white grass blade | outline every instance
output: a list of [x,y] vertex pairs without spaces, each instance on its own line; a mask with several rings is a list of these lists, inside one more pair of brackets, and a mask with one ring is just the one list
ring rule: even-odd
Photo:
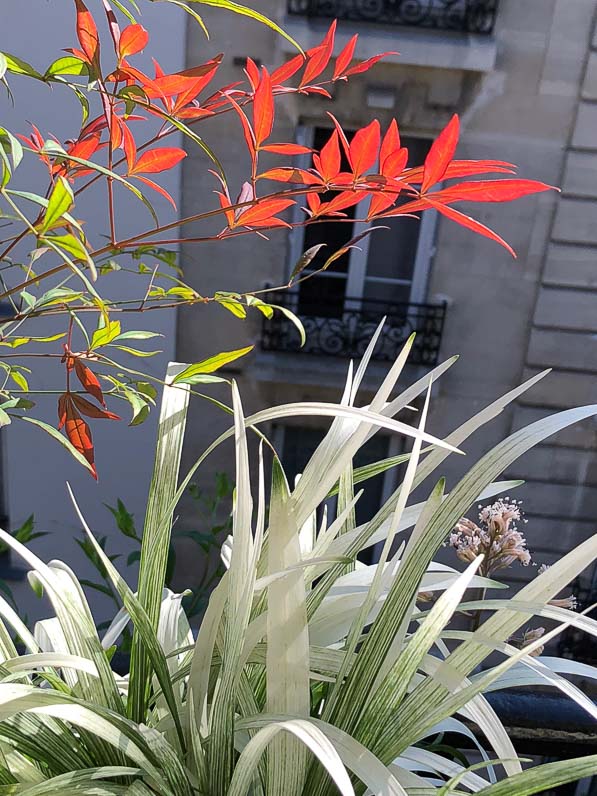
[[[166,572],[173,511],[172,501],[176,493],[189,396],[189,385],[174,385],[173,380],[186,366],[169,362],[163,391],[158,428],[155,462],[148,498],[142,541],[137,598],[147,617],[153,632],[157,631]],[[145,721],[146,708],[152,674],[152,664],[146,646],[140,635],[139,627],[135,626],[131,655],[129,700],[128,707],[130,716],[139,722]]]
[[[267,619],[267,713],[308,717],[310,712],[309,667],[309,637],[306,608],[306,593],[303,572],[297,568],[303,564],[297,525],[291,506],[289,489],[279,461],[274,458],[268,537],[269,572],[288,571],[283,579],[276,578],[268,584]],[[304,745],[285,733],[273,739],[268,750],[268,781],[267,792],[272,795],[283,791],[290,796],[299,796],[302,789],[307,759]]]
[[208,748],[208,767],[213,793],[224,794],[232,776],[234,723],[238,683],[241,672],[241,660],[243,641],[250,616],[256,573],[256,563],[252,530],[252,502],[245,421],[237,386],[233,381],[232,391],[235,425],[236,475],[236,498],[233,509],[233,540],[231,560],[227,581],[227,602],[221,679],[212,705],[210,744]]
[[337,786],[342,796],[355,796],[348,774],[336,749],[323,732],[312,721],[297,719],[290,720],[273,722],[262,728],[249,742],[241,754],[237,763],[227,796],[246,796],[251,784],[261,757],[268,744],[281,732],[291,733],[315,754]]

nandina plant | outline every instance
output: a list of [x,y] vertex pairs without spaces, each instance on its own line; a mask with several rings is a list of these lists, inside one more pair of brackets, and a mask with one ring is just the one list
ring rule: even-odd
[[[151,310],[215,302],[241,319],[251,310],[267,315],[289,311],[269,303],[267,291],[202,295],[188,285],[171,249],[181,242],[186,225],[219,220],[220,231],[184,239],[198,245],[252,236],[342,217],[356,205],[356,222],[434,211],[513,250],[493,231],[453,207],[458,201],[505,202],[550,188],[543,183],[512,177],[485,179],[485,175],[514,175],[514,165],[501,161],[455,160],[460,124],[455,115],[431,147],[424,164],[411,168],[395,120],[383,132],[375,119],[349,139],[335,118],[329,139],[318,153],[292,142],[277,142],[274,133],[276,103],[293,92],[329,97],[329,87],[371,69],[384,55],[360,62],[355,59],[356,35],[333,60],[336,25],[334,21],[320,44],[295,56],[271,72],[248,59],[238,82],[221,87],[216,80],[223,54],[173,74],[156,62],[153,76],[140,69],[135,56],[150,47],[149,34],[133,15],[138,8],[135,2],[97,0],[90,9],[82,0],[74,0],[73,29],[77,44],[43,69],[23,59],[28,53],[0,53],[0,77],[9,92],[18,93],[21,79],[40,81],[55,91],[58,111],[61,91],[74,93],[82,108],[82,123],[64,140],[57,140],[40,122],[27,131],[0,130],[2,229],[0,300],[11,305],[0,327],[4,378],[0,392],[0,423],[7,424],[16,416],[51,433],[97,478],[89,420],[119,420],[119,415],[106,405],[120,399],[132,405],[132,424],[143,422],[157,394],[150,377],[121,363],[122,354],[143,357],[156,353],[135,347],[156,333],[135,330],[134,316]],[[152,197],[159,194],[175,207],[175,201],[160,183],[160,175],[181,163],[190,147],[198,147],[211,158],[216,200],[206,196],[203,212],[164,222],[153,208]],[[210,120],[227,113],[241,126],[247,150],[246,179],[241,185],[230,184],[225,173],[226,144],[216,153],[208,143]],[[25,367],[38,357],[55,359],[59,397],[57,430],[27,414],[34,406],[36,368]],[[115,210],[115,195],[126,191],[148,208],[148,226],[132,235],[122,235]],[[105,187],[104,237],[86,235],[87,221],[79,212],[79,197],[100,181]],[[250,347],[219,353],[179,374],[177,382],[190,384],[217,379],[212,372],[249,351]],[[139,274],[138,297],[107,296],[101,278],[117,270],[132,270]],[[18,188],[18,168],[24,157],[38,158],[43,168],[38,192],[24,192]],[[222,0],[208,4],[221,5],[280,29],[253,10]],[[297,262],[290,283],[306,277],[302,272],[316,252],[309,251]],[[41,319],[50,317],[58,324],[55,335],[36,333]],[[261,153],[280,155],[281,165],[262,171]],[[108,39],[101,42],[96,22],[97,13],[107,15]],[[294,168],[292,157],[311,153],[311,168]],[[297,205],[305,211],[303,222],[289,222],[287,211]],[[203,23],[190,5],[170,0]],[[326,269],[342,252],[332,252],[321,268]],[[187,150],[176,144],[181,133]]]

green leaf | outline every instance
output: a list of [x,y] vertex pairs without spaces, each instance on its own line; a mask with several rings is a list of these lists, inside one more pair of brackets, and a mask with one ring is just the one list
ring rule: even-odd
[[44,75],[44,79],[48,80],[58,75],[84,75],[88,74],[88,67],[84,62],[74,56],[68,55],[57,59],[48,67]]
[[11,424],[12,421],[11,418],[5,410],[0,408],[0,428],[7,425]]
[[45,240],[42,236],[41,240],[51,241],[62,250],[73,256],[77,259],[89,263],[90,259],[89,253],[82,241],[70,233],[67,233],[62,235],[56,235],[46,236]]
[[136,387],[139,393],[145,396],[150,400],[154,402],[157,395],[157,391],[154,386],[147,382],[136,382]]
[[28,63],[16,56],[11,55],[7,53],[3,53],[7,66],[7,71],[17,74],[25,75],[42,81],[44,80],[43,76]]
[[130,348],[132,347],[111,344],[110,347],[118,349],[133,356],[142,358],[151,357],[163,352],[160,350],[150,351],[146,351]]
[[37,309],[43,306],[48,306],[56,304],[65,304],[79,299],[83,297],[84,293],[75,291],[69,288],[55,288],[48,291],[35,301],[34,307]]
[[[42,234],[53,228],[62,217],[66,213],[70,210],[74,202],[74,197],[72,189],[69,183],[63,177],[59,177],[54,186],[50,195],[46,212],[40,230]],[[66,247],[63,240],[61,247],[75,253],[72,248]],[[74,236],[65,236],[71,237],[75,240]]]
[[280,311],[298,330],[300,337],[300,344],[302,348],[305,344],[306,340],[306,335],[304,327],[300,319],[292,311],[285,307],[279,305],[271,304],[269,306]]
[[13,381],[25,392],[29,392],[29,385],[27,380],[25,376],[20,372],[14,369],[12,369],[10,374]]
[[245,319],[247,316],[246,309],[240,301],[230,297],[220,297],[216,294],[215,298],[216,302],[229,311],[238,318]]
[[288,34],[280,27],[266,16],[253,9],[230,0],[189,0],[189,2],[198,3],[231,11],[240,15],[246,16],[260,22],[273,30],[292,44],[299,52],[303,52],[299,44]]
[[121,327],[120,322],[116,320],[117,321],[110,321],[104,326],[95,330],[92,337],[91,344],[91,349],[99,348],[111,342],[121,334]]
[[201,374],[207,374],[212,373],[227,364],[236,360],[249,353],[255,346],[249,346],[244,348],[227,352],[222,352],[214,356],[195,364],[189,366],[176,376],[173,381],[174,384],[189,383],[189,379]]
[[118,529],[127,537],[137,540],[139,539],[135,526],[133,515],[128,511],[121,499],[117,499],[117,503],[116,507],[108,506],[107,507],[114,517],[116,521]]
[[62,445],[78,462],[91,472],[93,472],[92,467],[82,454],[77,451],[67,438],[61,434],[58,430],[46,423],[35,418],[22,416],[20,419],[26,422],[31,423],[43,430]]
[[272,307],[268,304],[259,298],[255,296],[251,295],[246,295],[246,302],[248,306],[254,307],[260,311],[265,317],[269,319],[273,317],[274,311]]
[[0,80],[2,80],[7,70],[8,66],[6,58],[2,52],[0,52]]
[[139,340],[149,339],[157,337],[163,337],[163,335],[159,333],[148,331],[128,331],[118,335],[109,342],[116,342],[124,340],[132,339]]
[[2,176],[1,187],[5,187],[11,178],[13,171],[17,168],[21,161],[23,156],[23,148],[18,139],[9,132],[6,128],[0,127],[0,155],[3,171]]

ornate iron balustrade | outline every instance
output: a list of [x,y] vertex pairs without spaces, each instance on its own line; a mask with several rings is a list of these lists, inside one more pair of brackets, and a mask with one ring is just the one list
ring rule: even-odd
[[312,17],[335,18],[360,22],[372,22],[380,24],[401,25],[438,29],[485,35],[491,34],[494,28],[499,0],[288,0],[288,14]]
[[382,318],[386,316],[386,322],[373,355],[373,360],[393,362],[410,335],[417,332],[409,360],[411,364],[430,366],[437,364],[446,310],[446,304],[391,303],[382,301],[344,298],[344,308],[333,313],[329,304],[315,306],[311,300],[307,306],[299,304],[299,295],[288,291],[269,295],[268,299],[271,303],[288,308],[300,318],[305,328],[307,339],[302,349],[297,328],[278,310],[271,319],[264,319],[262,333],[261,344],[262,350],[349,358],[362,356]]

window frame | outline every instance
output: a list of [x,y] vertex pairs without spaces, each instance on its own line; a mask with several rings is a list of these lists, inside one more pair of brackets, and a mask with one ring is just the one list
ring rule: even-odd
[[[359,243],[358,248],[351,249],[348,255],[348,267],[346,273],[326,272],[325,279],[346,279],[345,310],[359,310],[359,306],[352,306],[351,299],[362,301],[366,281],[397,284],[410,284],[411,288],[408,303],[415,304],[426,303],[430,275],[436,248],[435,244],[439,214],[433,210],[427,210],[421,216],[419,233],[412,280],[394,279],[383,277],[367,276],[367,263],[371,236],[365,236]],[[289,234],[287,275],[288,279],[292,269],[304,252],[304,227],[294,227]],[[315,131],[321,125],[301,123],[297,126],[295,134],[296,143],[306,147],[312,148]],[[310,167],[310,155],[306,154],[296,157],[296,167],[305,169]],[[304,220],[304,215],[296,204],[292,211],[292,224],[298,224]],[[289,290],[298,295],[299,285],[295,283]],[[362,223],[358,225],[359,232],[367,229],[368,223]],[[424,136],[411,136],[410,137],[427,138]],[[369,222],[370,225],[380,222]]]

